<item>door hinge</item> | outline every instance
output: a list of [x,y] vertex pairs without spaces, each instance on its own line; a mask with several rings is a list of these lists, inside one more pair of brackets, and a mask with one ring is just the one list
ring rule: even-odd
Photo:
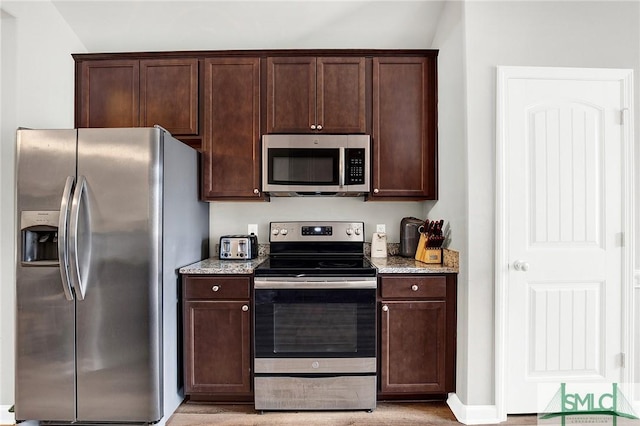
[[626,364],[626,359],[625,353],[620,353],[620,366],[622,367],[626,367],[625,362]]
[[619,247],[624,247],[624,233],[622,232],[616,234],[616,246]]

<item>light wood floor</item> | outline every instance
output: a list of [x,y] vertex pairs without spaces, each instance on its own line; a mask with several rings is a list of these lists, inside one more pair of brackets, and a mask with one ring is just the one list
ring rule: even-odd
[[[399,403],[379,402],[376,409],[370,413],[363,411],[278,412],[272,411],[261,414],[255,411],[252,405],[223,405],[191,402],[183,403],[169,420],[166,426],[229,425],[227,426],[273,425],[320,426],[320,425],[343,426],[365,425],[369,426],[392,425],[406,426],[421,425],[460,425],[445,402],[433,402]],[[537,425],[537,415],[528,416],[509,416],[508,421],[500,425]]]

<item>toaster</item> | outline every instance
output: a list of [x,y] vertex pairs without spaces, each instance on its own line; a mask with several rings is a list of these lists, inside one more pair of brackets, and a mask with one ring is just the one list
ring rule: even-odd
[[253,234],[249,235],[228,235],[220,237],[219,252],[219,258],[224,260],[247,259],[253,259],[257,257],[258,253],[258,243],[257,236]]

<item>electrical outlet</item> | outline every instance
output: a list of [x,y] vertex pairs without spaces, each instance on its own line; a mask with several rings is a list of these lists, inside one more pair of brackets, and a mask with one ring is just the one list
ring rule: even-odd
[[386,228],[385,224],[377,224],[376,227],[376,232],[379,233],[384,233],[386,232]]
[[256,224],[248,224],[248,234],[253,234],[257,236],[258,236],[258,225]]

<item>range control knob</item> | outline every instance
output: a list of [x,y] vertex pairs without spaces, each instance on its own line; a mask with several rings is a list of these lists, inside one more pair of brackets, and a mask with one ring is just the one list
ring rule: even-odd
[[350,236],[351,235],[352,235],[354,231],[353,230],[352,228],[347,228],[346,230],[346,234]]
[[361,229],[359,228],[355,228],[355,233],[356,235],[360,235],[361,233]]
[[288,234],[288,230],[285,228],[283,228],[280,232],[281,236],[282,234],[283,236]]
[[277,236],[280,232],[280,230],[276,228],[275,228],[272,230],[272,234],[275,236]]

